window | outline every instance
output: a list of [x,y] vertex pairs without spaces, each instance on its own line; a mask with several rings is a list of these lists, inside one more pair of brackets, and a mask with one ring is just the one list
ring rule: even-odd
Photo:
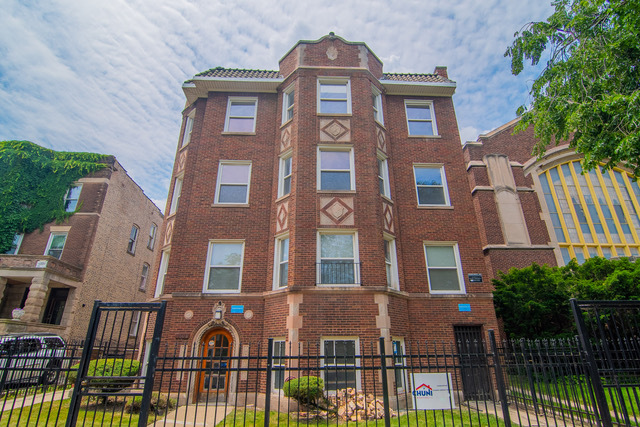
[[241,133],[251,133],[255,132],[258,98],[238,97],[230,97],[228,102],[224,132]]
[[181,194],[181,190],[183,181],[183,177],[177,177],[175,180],[171,204],[170,207],[169,215],[170,215],[174,214],[177,210]]
[[378,166],[378,181],[380,194],[390,199],[390,191],[388,173],[388,165],[386,157],[385,157],[379,153],[377,160]]
[[453,243],[424,243],[428,280],[431,293],[464,293],[465,291],[457,244]]
[[431,101],[413,100],[405,100],[405,107],[407,122],[409,136],[430,136],[437,135],[437,130],[435,118],[433,111],[433,104]]
[[387,286],[398,289],[399,280],[398,279],[397,263],[396,250],[395,240],[390,236],[385,235],[384,240],[385,265],[386,271],[386,282]]
[[139,286],[139,290],[144,292],[145,290],[146,292],[146,284],[148,276],[149,268],[149,264],[145,263],[143,263],[140,282]]
[[58,259],[61,257],[66,240],[67,236],[67,233],[51,232],[48,243],[45,251],[45,255],[48,255]]
[[139,230],[139,228],[135,225],[133,225],[130,234],[130,236],[127,248],[127,252],[133,255],[135,252],[136,243]]
[[189,144],[191,137],[193,128],[195,113],[195,109],[193,109],[186,118],[185,127],[183,135],[181,147],[183,147]]
[[293,85],[284,91],[283,96],[282,124],[286,123],[293,118],[294,100],[294,87]]
[[291,152],[289,154],[280,158],[279,180],[278,189],[278,198],[289,194],[291,190],[292,163]]
[[18,254],[22,241],[24,233],[15,233],[13,239],[11,248],[6,252],[4,253],[7,254]]
[[318,190],[355,190],[353,158],[352,150],[349,148],[343,148],[339,149],[324,147],[319,147],[318,155],[319,159],[318,172]]
[[317,284],[360,284],[358,254],[357,234],[354,232],[321,232],[318,236],[318,255]]
[[424,165],[414,165],[414,175],[415,179],[418,204],[420,206],[449,206],[450,204],[445,175],[444,167],[440,166]]
[[[323,340],[322,348],[323,352],[323,366],[328,369],[323,370],[325,388],[328,392],[348,388],[358,389],[359,377],[357,370],[358,362],[355,349],[359,347],[357,339],[333,338]],[[340,369],[330,369],[331,366]],[[354,369],[347,369],[352,366]]]
[[286,343],[284,339],[274,339],[273,344],[273,372],[273,390],[282,390],[285,380],[285,374],[286,366],[285,359]]
[[149,233],[148,246],[147,244],[148,249],[153,250],[154,246],[155,246],[155,242],[157,230],[157,226],[154,222],[150,228]]
[[164,293],[165,280],[167,272],[170,252],[166,250],[164,250],[161,255],[160,264],[158,271],[158,274],[154,296],[156,299]]
[[274,287],[275,289],[288,286],[288,272],[289,250],[289,236],[287,235],[276,239],[275,251],[274,282]]
[[372,95],[373,113],[375,121],[376,121],[382,125],[384,125],[383,117],[382,104],[382,96],[380,91],[376,88],[372,86]]
[[209,243],[208,259],[205,277],[204,288],[204,292],[240,292],[244,249],[244,242],[234,241],[213,241]]
[[215,204],[244,204],[248,203],[251,166],[251,162],[244,162],[230,161],[228,162],[220,162],[218,173]]
[[402,338],[393,338],[392,343],[393,355],[396,389],[399,390],[408,390],[407,387],[408,382],[406,362],[404,341]]
[[78,203],[80,194],[82,189],[82,184],[78,184],[71,187],[67,192],[64,198],[64,207],[66,212],[74,212],[77,208]]
[[129,331],[129,336],[134,337],[138,336],[140,321],[141,315],[141,311],[133,311],[132,314]]
[[328,78],[318,80],[318,113],[325,114],[351,114],[351,107],[350,84],[349,79],[333,79]]

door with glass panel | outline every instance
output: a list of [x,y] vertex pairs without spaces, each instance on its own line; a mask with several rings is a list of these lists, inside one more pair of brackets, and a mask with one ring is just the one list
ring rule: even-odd
[[215,394],[226,394],[228,386],[230,361],[232,353],[232,336],[225,330],[219,329],[210,332],[205,335],[201,344],[202,352],[202,369],[200,375],[199,390],[202,395]]

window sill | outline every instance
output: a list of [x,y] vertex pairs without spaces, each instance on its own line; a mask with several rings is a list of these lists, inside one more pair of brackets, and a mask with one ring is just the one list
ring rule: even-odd
[[251,132],[234,132],[224,131],[223,130],[222,135],[229,136],[236,135],[240,136],[247,135],[256,135],[256,133],[255,131]]
[[319,194],[332,194],[336,193],[345,194],[355,194],[356,192],[356,190],[326,190],[318,189],[317,192]]
[[376,124],[377,125],[384,130],[387,131],[387,130],[384,124],[380,122],[375,119],[374,120],[374,121]]
[[352,115],[352,113],[344,113],[340,114],[334,113],[327,113],[317,112],[317,116],[322,117],[351,117]]
[[462,295],[466,295],[466,291],[459,291],[455,292],[451,291],[450,292],[446,291],[435,291],[429,290],[430,295],[445,296],[454,296],[454,295],[458,296]]
[[443,137],[440,135],[408,135],[408,138],[417,139],[440,139]]
[[452,206],[448,205],[444,206],[434,205],[418,205],[417,208],[420,209],[425,209],[448,210],[452,210],[455,208]]
[[226,204],[218,203],[214,203],[213,202],[212,207],[219,208],[249,208],[251,204],[245,203],[243,204],[239,203],[235,204],[231,203]]
[[362,286],[358,284],[316,284],[316,287],[327,288],[359,288]]
[[389,197],[385,195],[381,194],[382,199],[392,204],[393,204],[393,200]]
[[238,294],[241,292],[238,288],[238,290],[210,290],[206,289],[201,292],[205,295],[210,294],[222,295],[220,294]]
[[278,203],[290,197],[291,193],[289,193],[287,194],[279,197],[274,201],[277,203]]
[[185,148],[188,147],[189,143],[188,141],[186,144],[182,144],[179,149],[178,151],[180,152],[181,151]]
[[289,119],[285,122],[282,123],[280,127],[281,129],[285,127],[290,124],[293,120],[293,118]]
[[126,253],[132,256],[135,256],[135,252],[131,252],[127,250]]

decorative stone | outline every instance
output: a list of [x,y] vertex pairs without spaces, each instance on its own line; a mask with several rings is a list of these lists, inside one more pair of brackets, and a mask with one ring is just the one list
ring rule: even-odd
[[25,310],[21,308],[14,308],[12,311],[12,318],[15,320],[20,320],[23,316],[25,314]]
[[188,320],[192,319],[194,314],[193,311],[189,310],[187,310],[186,312],[185,310],[184,317],[187,321]]

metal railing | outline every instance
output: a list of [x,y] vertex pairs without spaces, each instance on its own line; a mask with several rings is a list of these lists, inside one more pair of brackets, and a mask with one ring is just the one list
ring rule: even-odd
[[357,263],[349,261],[323,261],[316,264],[316,284],[354,284],[359,285],[361,284],[360,275],[360,263]]

